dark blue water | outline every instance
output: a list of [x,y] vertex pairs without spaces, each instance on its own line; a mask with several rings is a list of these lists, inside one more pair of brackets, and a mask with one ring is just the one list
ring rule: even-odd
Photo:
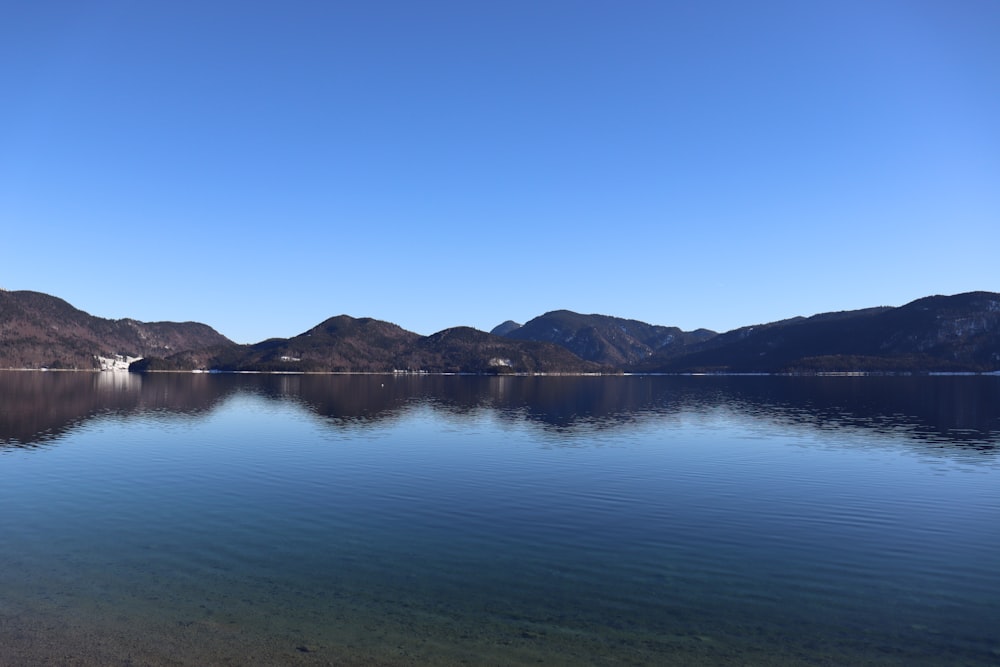
[[1000,377],[822,378],[745,377],[477,378],[464,377],[133,375],[0,372],[0,664],[949,664],[1000,664]]

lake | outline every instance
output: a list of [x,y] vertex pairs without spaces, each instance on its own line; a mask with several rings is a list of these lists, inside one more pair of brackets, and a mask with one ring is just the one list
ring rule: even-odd
[[166,374],[0,372],[0,664],[147,665],[650,665],[995,665],[1000,663],[1000,377],[505,377]]

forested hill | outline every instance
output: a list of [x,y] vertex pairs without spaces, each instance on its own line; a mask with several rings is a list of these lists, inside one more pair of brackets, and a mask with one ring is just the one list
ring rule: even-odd
[[564,347],[583,359],[618,368],[628,368],[658,353],[679,354],[690,346],[713,338],[717,333],[706,329],[686,332],[676,327],[653,325],[640,321],[604,315],[584,315],[566,310],[558,310],[543,314],[522,325],[508,321],[495,328],[493,332],[517,340],[555,343]]
[[682,354],[660,353],[637,365],[635,370],[649,372],[815,372],[834,371],[909,372],[957,371],[986,372],[1000,370],[1000,294],[989,292],[973,292],[950,296],[926,297],[897,308],[883,307],[825,314],[736,329],[684,350]]
[[59,368],[95,369],[100,367],[99,357],[127,356],[131,357],[168,356],[183,351],[204,349],[209,347],[235,345],[231,341],[207,325],[193,322],[158,322],[146,323],[131,319],[112,320],[93,316],[56,297],[33,291],[0,291],[0,368]]

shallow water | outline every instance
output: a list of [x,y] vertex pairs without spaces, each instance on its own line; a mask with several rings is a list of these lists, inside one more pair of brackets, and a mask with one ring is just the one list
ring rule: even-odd
[[984,664],[1000,663],[1000,377],[851,378],[705,377],[515,378],[350,376],[131,375],[0,372],[0,664]]

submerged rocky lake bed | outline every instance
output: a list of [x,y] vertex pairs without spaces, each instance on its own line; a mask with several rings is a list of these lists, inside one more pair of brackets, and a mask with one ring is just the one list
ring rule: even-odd
[[0,664],[576,665],[713,664],[792,665],[993,665],[1000,660],[1000,377],[521,377],[166,374],[1,372],[0,388]]

